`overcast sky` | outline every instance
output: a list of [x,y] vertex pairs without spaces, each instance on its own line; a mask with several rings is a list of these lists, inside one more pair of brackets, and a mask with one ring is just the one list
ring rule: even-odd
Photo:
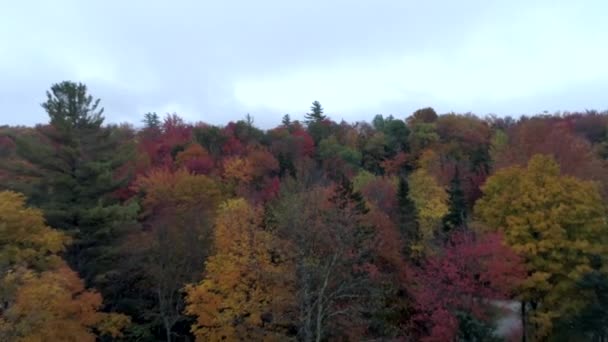
[[284,112],[301,119],[313,100],[319,100],[334,120],[370,120],[376,113],[391,114],[403,118],[419,107],[431,106],[441,113],[451,111],[506,115],[562,110],[608,109],[608,1],[588,1],[496,1],[344,0],[266,1],[194,0],[190,1],[118,0],[107,1],[57,0],[52,1],[2,0],[0,4],[0,124],[31,124],[48,121],[40,105],[50,84],[67,79],[86,83],[93,95],[102,99],[108,121],[139,123],[144,112],[177,113],[189,121],[204,121],[216,124],[238,119],[250,112],[258,126],[266,128],[277,125]]

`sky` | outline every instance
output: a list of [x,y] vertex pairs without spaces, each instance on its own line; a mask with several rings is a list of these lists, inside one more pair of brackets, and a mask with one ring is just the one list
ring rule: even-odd
[[369,120],[378,113],[403,118],[419,108],[431,106],[439,113],[466,112],[514,116],[562,110],[608,109],[608,2],[604,0],[575,1],[371,0],[214,0],[146,0],[40,0],[0,1],[0,124],[31,125],[49,121],[40,105],[45,99],[45,92],[53,83],[69,80],[86,83],[92,96],[100,98],[108,122],[140,124],[145,112],[176,113],[188,121],[222,124],[252,115],[257,126],[267,128],[277,125],[284,114],[289,113],[293,119],[301,119],[315,99],[320,101],[331,119],[348,121]]

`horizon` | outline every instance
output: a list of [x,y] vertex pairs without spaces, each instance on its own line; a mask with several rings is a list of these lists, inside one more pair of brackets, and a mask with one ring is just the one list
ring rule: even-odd
[[169,4],[139,1],[128,2],[83,3],[73,0],[62,0],[52,4],[41,1],[12,3],[4,9],[6,20],[0,21],[0,71],[4,76],[0,82],[0,107],[4,124],[32,125],[46,120],[44,111],[37,105],[44,100],[44,92],[52,83],[67,80],[85,83],[106,109],[108,122],[138,124],[145,112],[177,113],[187,121],[200,121],[215,124],[241,119],[248,113],[255,117],[259,127],[269,128],[287,112],[295,118],[304,115],[313,99],[320,101],[335,120],[364,121],[379,113],[403,118],[419,108],[432,107],[439,113],[454,112],[518,117],[523,114],[608,108],[608,66],[603,60],[608,48],[602,41],[608,30],[608,23],[601,17],[608,7],[603,1],[559,2],[554,1],[494,3],[436,1],[422,4],[409,1],[338,1],[327,3],[318,0],[287,5],[275,0],[252,3],[241,1],[207,4],[184,0]]

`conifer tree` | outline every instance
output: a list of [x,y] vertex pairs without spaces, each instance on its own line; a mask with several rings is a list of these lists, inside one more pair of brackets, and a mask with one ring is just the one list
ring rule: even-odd
[[145,129],[152,130],[159,130],[161,125],[161,122],[159,117],[157,113],[153,112],[149,112],[149,113],[144,114],[144,119],[142,120],[145,126]]
[[326,119],[326,116],[324,115],[324,111],[319,101],[315,101],[311,104],[313,105],[310,107],[311,112],[306,114],[305,116],[305,120],[308,124],[322,121]]
[[450,187],[447,191],[448,195],[448,200],[449,210],[447,214],[443,219],[444,232],[449,232],[455,229],[466,225],[467,213],[466,203],[459,175],[458,167],[456,169],[454,175],[450,183]]
[[291,119],[289,114],[285,114],[282,119],[282,125],[287,128],[289,128],[291,125]]
[[75,240],[68,250],[66,257],[69,264],[83,276],[89,286],[94,279],[101,281],[114,265],[117,257],[112,244],[134,220],[137,209],[136,205],[122,206],[112,194],[129,182],[126,177],[117,177],[118,171],[122,170],[129,157],[129,144],[121,144],[110,127],[103,126],[103,108],[99,107],[100,100],[89,95],[84,84],[66,81],[53,85],[47,93],[47,101],[41,104],[50,117],[50,125],[37,127],[38,138],[16,137],[16,153],[30,164],[29,168],[13,168],[15,174],[33,180],[27,184],[16,184],[15,187],[28,195],[31,204],[41,208],[49,225],[68,232]]
[[399,179],[397,195],[398,205],[398,226],[402,237],[406,245],[403,251],[405,255],[409,256],[418,249],[419,235],[419,227],[416,207],[415,204],[410,197],[409,190],[409,185],[405,175],[401,175]]

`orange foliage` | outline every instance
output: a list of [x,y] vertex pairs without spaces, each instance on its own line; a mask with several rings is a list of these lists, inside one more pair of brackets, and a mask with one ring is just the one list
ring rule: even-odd
[[223,164],[224,168],[224,172],[223,174],[224,178],[230,180],[245,184],[250,183],[253,177],[252,170],[252,166],[249,160],[238,157],[230,157],[225,159]]
[[200,283],[186,287],[188,305],[185,313],[198,317],[192,329],[198,341],[241,340],[281,341],[285,338],[280,329],[292,302],[292,281],[286,247],[270,233],[261,229],[261,212],[251,207],[243,198],[229,201],[222,205],[216,222],[215,231],[216,254],[206,261],[206,276]]

